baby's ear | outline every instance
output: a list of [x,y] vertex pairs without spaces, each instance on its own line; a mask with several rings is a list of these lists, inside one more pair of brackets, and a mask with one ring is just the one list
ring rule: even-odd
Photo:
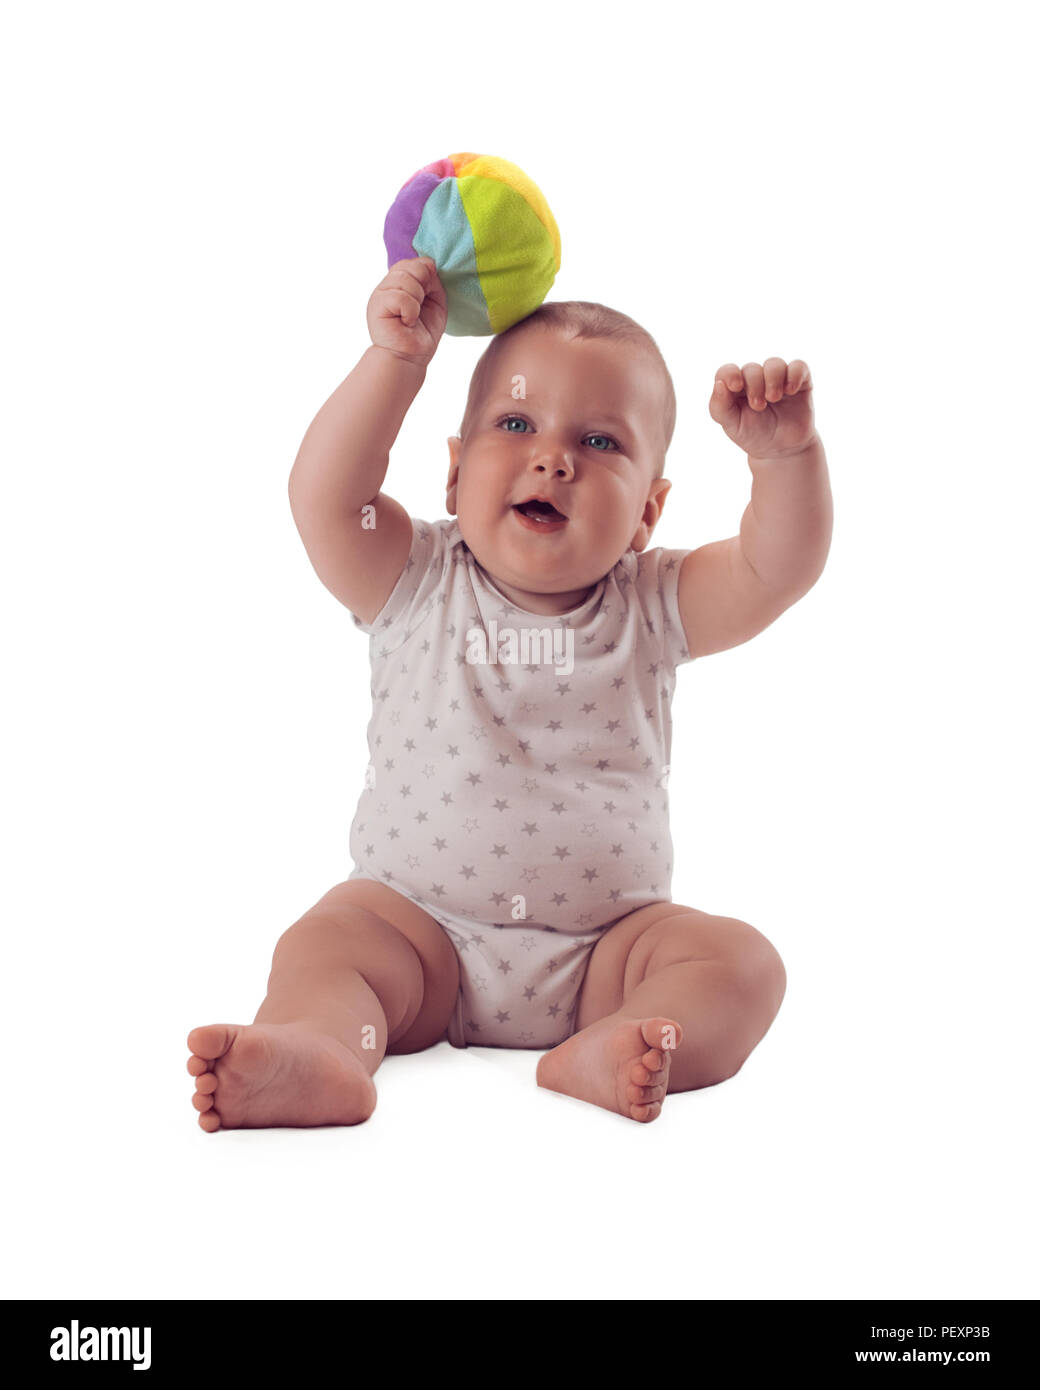
[[448,443],[450,464],[450,468],[454,469],[459,466],[462,441],[458,435],[448,437]]
[[450,514],[456,514],[455,499],[460,465],[461,439],[457,436],[449,436],[448,441],[450,460],[449,471],[446,483],[446,507]]

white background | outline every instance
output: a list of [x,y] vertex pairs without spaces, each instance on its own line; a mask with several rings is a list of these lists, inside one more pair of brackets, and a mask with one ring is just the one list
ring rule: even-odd
[[[210,4],[6,4],[0,29],[3,218],[4,967],[5,1293],[9,1298],[1036,1298],[1036,817],[1034,534],[1037,504],[1035,122],[1030,8],[1004,3],[474,5]],[[676,901],[753,922],[782,952],[790,987],[776,1024],[735,1080],[672,1098],[646,1127],[535,1087],[536,1053],[440,1048],[383,1065],[376,1114],[360,1128],[202,1133],[191,1105],[185,1034],[196,1024],[253,1019],[278,934],[351,869],[346,837],[366,765],[367,641],[313,574],[287,507],[286,478],[309,420],[366,348],[365,302],[386,271],[382,220],[400,185],[423,164],[461,149],[504,155],[537,180],[561,226],[564,262],[550,298],[595,299],[625,311],[654,333],[674,374],[680,414],[666,474],[675,482],[653,544],[690,547],[736,532],[751,486],[746,463],[706,411],[715,368],[777,355],[809,362],[837,516],[828,570],[807,597],[752,643],[680,669],[671,778]],[[483,340],[445,337],[393,451],[386,489],[419,517],[443,516],[448,447]]]

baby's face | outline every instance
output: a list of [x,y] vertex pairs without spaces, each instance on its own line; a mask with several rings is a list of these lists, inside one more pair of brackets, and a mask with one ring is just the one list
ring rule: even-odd
[[[483,401],[474,413],[465,439],[449,438],[450,459],[446,509],[457,516],[462,538],[500,590],[523,609],[546,614],[561,614],[577,606],[629,548],[640,551],[646,547],[671,484],[653,476],[663,452],[664,387],[653,361],[635,346],[617,340],[569,338],[537,325],[512,337],[490,371]],[[540,522],[526,522],[516,507],[534,494],[547,498],[566,518],[566,522],[539,530]]]

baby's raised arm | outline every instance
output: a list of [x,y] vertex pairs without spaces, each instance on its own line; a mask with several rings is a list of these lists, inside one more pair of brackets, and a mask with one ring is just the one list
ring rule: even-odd
[[824,567],[831,541],[833,509],[826,457],[814,423],[811,376],[806,362],[772,357],[763,364],[727,364],[719,369],[709,406],[710,414],[745,452],[752,476],[752,495],[736,536],[704,545],[687,556],[680,569],[678,601],[690,656],[697,657],[727,649],[752,639],[813,587]]
[[380,491],[389,463],[389,455],[408,409],[421,387],[447,320],[446,298],[431,258],[397,261],[369,299],[367,318],[372,343],[348,377],[320,409],[305,434],[289,478],[289,497],[293,518],[312,564],[323,584],[366,624],[376,616],[393,590],[411,546],[411,523],[406,509]]

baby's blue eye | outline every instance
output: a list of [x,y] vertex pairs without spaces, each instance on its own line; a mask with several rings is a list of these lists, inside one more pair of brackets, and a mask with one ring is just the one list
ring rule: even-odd
[[[527,422],[523,417],[513,416],[508,416],[499,421],[500,426],[505,425],[509,432],[526,432]],[[586,439],[603,441],[605,447],[593,446],[599,452],[605,452],[618,447],[611,437],[598,434],[586,436]],[[521,429],[512,429],[513,424],[524,427]]]

